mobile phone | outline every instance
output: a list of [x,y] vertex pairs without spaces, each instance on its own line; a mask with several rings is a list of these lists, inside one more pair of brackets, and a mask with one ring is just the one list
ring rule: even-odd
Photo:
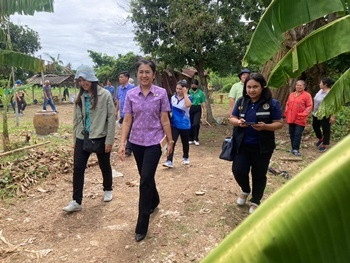
[[249,126],[249,125],[253,125],[257,123],[255,122],[245,122],[245,124]]

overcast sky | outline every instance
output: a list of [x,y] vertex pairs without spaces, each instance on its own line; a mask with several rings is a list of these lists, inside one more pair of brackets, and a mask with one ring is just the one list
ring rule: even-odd
[[18,25],[27,25],[32,29],[38,32],[40,37],[40,41],[42,48],[36,55],[41,55],[44,60],[51,60],[44,54],[47,53],[56,58],[58,54],[65,65],[70,62],[75,70],[80,64],[93,64],[88,55],[87,49],[115,56],[119,54],[123,55],[131,51],[137,54],[142,54],[139,48],[133,40],[134,36],[131,22],[126,19],[130,14],[125,10],[128,10],[128,0],[55,0],[54,7],[54,13],[39,12],[33,16],[11,15],[11,21]]

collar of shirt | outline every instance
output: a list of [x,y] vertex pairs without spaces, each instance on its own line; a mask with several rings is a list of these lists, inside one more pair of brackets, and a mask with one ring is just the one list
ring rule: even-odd
[[[155,85],[153,84],[152,83],[149,94],[147,96],[151,93],[154,95],[152,96],[156,96],[154,97],[158,96],[158,95],[155,90]],[[142,91],[140,86],[135,87],[138,89],[138,93],[139,95],[142,94]]]

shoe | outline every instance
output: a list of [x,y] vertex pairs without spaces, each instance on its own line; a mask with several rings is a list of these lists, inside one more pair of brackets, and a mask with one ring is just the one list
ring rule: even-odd
[[199,141],[196,141],[195,139],[194,143],[197,147],[198,146],[200,145]]
[[112,199],[113,198],[112,191],[104,191],[104,196],[103,201],[106,202],[110,202]]
[[251,214],[256,210],[259,205],[255,204],[256,203],[252,203],[250,204],[249,213]]
[[138,242],[142,241],[146,236],[146,234],[135,234],[135,241]]
[[83,207],[74,200],[72,200],[67,206],[63,208],[63,211],[68,212],[73,212],[80,211],[82,208]]
[[248,197],[249,193],[242,192],[239,197],[238,196],[236,203],[237,201],[237,204],[242,206],[245,205]]
[[322,144],[323,143],[323,139],[319,139],[318,141],[314,143],[315,146],[319,148]]
[[173,168],[173,164],[172,161],[168,160],[164,163],[163,164],[164,167]]
[[194,144],[194,141],[189,141],[190,146],[191,145]]
[[189,165],[190,163],[189,159],[188,158],[184,158],[183,161],[184,166],[185,165]]
[[301,152],[300,154],[299,150],[292,150],[292,154],[296,156],[301,156]]
[[319,147],[319,152],[323,152],[327,151],[326,144],[325,146],[324,144]]

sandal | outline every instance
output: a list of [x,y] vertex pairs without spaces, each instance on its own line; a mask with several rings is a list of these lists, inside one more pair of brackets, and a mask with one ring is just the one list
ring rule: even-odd
[[242,192],[239,197],[238,196],[236,203],[237,201],[237,204],[242,206],[246,204],[247,199],[249,195],[249,193]]
[[249,213],[251,214],[256,210],[259,205],[258,205],[254,203],[250,203]]

